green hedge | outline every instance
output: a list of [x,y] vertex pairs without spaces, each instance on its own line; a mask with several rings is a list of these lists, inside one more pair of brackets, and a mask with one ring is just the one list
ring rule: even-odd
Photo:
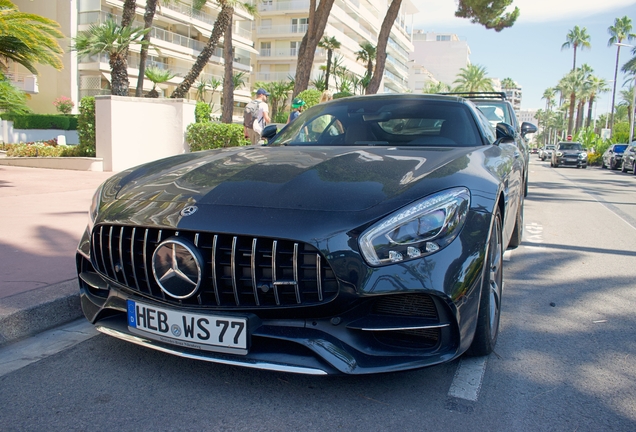
[[47,129],[70,130],[77,130],[78,121],[77,116],[44,114],[16,114],[2,113],[2,120],[12,121],[14,129]]
[[242,125],[236,124],[230,124],[207,122],[202,123],[195,123],[188,125],[186,132],[186,139],[192,152],[196,151],[228,147],[249,145],[249,141],[244,138],[244,130]]
[[75,151],[79,153],[77,156],[85,156],[94,157],[96,153],[96,142],[95,125],[96,121],[95,116],[95,98],[91,96],[85,96],[80,101],[79,107],[78,130],[79,146]]
[[322,93],[321,91],[314,89],[308,89],[299,93],[296,97],[303,100],[306,104],[306,108],[309,108],[319,103]]
[[53,146],[42,143],[38,143],[30,144],[23,143],[19,144],[3,144],[3,150],[7,151],[7,157],[71,157],[86,156],[78,146],[67,146],[65,145]]

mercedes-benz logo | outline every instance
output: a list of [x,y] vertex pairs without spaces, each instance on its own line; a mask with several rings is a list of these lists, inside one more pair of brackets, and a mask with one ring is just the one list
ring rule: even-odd
[[185,299],[195,295],[201,283],[202,278],[201,257],[199,253],[194,246],[189,241],[175,237],[170,237],[159,245],[154,252],[152,258],[152,268],[153,274],[159,286],[163,292],[172,297],[178,299]]
[[185,217],[190,216],[195,213],[198,209],[198,207],[196,206],[186,206],[181,210],[180,214]]

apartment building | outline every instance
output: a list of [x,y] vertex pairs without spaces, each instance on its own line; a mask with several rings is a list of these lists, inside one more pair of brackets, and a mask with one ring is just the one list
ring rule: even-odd
[[[34,111],[42,113],[54,113],[53,100],[60,96],[68,96],[77,104],[82,97],[110,93],[110,69],[107,56],[80,57],[70,49],[72,39],[80,32],[108,19],[121,20],[124,0],[13,0],[21,11],[38,14],[57,21],[67,38],[59,42],[65,50],[63,58],[64,69],[59,72],[48,66],[39,66],[37,78],[16,65],[10,73],[15,83],[31,93],[29,104]],[[285,81],[294,76],[300,42],[307,30],[309,0],[260,0],[255,3],[258,11],[256,18],[239,7],[235,8],[232,44],[234,50],[233,73],[242,75],[243,86],[234,90],[235,118],[241,117],[244,105],[251,99],[250,91],[256,81]],[[154,18],[147,66],[169,70],[177,76],[157,87],[161,95],[169,96],[189,70],[207,41],[220,10],[216,2],[208,1],[200,11],[192,8],[192,0],[160,1]],[[375,45],[390,0],[335,0],[325,32],[325,36],[334,37],[343,44],[335,54],[343,66],[359,78],[366,73],[366,65],[356,60],[356,52],[360,50],[360,43],[367,41]],[[404,0],[388,40],[386,65],[380,92],[408,92],[409,69],[408,58],[414,46],[411,42],[412,16],[418,11],[412,0]],[[199,77],[199,82],[223,82],[225,60],[220,39],[218,48]],[[132,45],[129,51],[128,66],[130,94],[134,94],[139,72],[139,45]],[[220,113],[222,98],[222,84],[213,93],[209,88],[204,98],[213,105],[213,113]],[[312,77],[317,77],[326,63],[326,52],[318,48],[314,61]],[[137,0],[135,25],[143,26],[144,0]],[[149,91],[153,85],[147,78],[144,82],[144,91]],[[188,98],[196,99],[196,88],[192,88]]]
[[[256,18],[254,39],[258,53],[253,64],[254,80],[263,82],[276,81],[287,81],[295,75],[298,49],[308,26],[309,0],[263,0],[258,2],[258,14]],[[335,0],[324,34],[329,37],[334,37],[341,43],[341,47],[333,53],[340,65],[360,79],[366,72],[366,65],[356,59],[361,43],[366,42],[376,45],[380,28],[390,2],[386,0]],[[408,90],[408,57],[413,48],[409,27],[413,16],[418,10],[413,1],[403,0],[401,9],[390,34],[387,47],[387,58],[383,80],[379,92],[404,92]],[[315,79],[321,75],[321,66],[326,66],[327,58],[326,50],[318,49],[315,55],[311,77]],[[330,77],[330,90],[338,91],[338,82]]]
[[[58,72],[49,67],[41,67],[37,79],[38,93],[32,95],[29,104],[37,112],[56,112],[51,102],[60,95],[71,97],[76,104],[82,97],[110,93],[110,70],[107,55],[81,58],[69,49],[72,38],[92,25],[101,23],[108,19],[120,21],[123,8],[123,0],[14,0],[20,11],[35,13],[56,20],[62,27],[62,31],[68,38],[60,43],[65,50],[63,71]],[[190,0],[184,1],[161,2],[154,17],[149,55],[146,65],[169,70],[177,76],[158,87],[160,93],[168,97],[189,70],[206,43],[220,9],[215,2],[208,1],[200,11],[192,8]],[[252,15],[237,7],[234,14],[233,41],[233,69],[235,74],[243,74],[244,86],[235,90],[235,116],[242,116],[243,107],[250,99],[251,69],[252,56],[256,53],[252,36]],[[200,76],[199,81],[223,81],[225,60],[220,46],[211,58]],[[130,94],[134,94],[139,72],[139,45],[133,45],[128,52],[128,72],[130,83]],[[220,85],[214,94],[209,90],[205,96],[207,101],[213,104],[214,111],[220,111],[222,88]],[[144,0],[138,0],[135,21],[135,25],[143,27]],[[144,79],[144,92],[152,88],[152,82]],[[193,100],[196,96],[196,89],[192,88],[189,95]]]
[[[427,32],[423,30],[415,30],[413,33],[413,49],[408,58],[415,64],[415,68],[423,67],[438,81],[452,86],[460,70],[470,64],[470,49],[466,40],[461,40],[456,34],[446,33]],[[411,83],[411,90],[418,93],[417,85],[422,86],[421,81],[417,84],[415,81]]]
[[502,89],[505,93],[507,98],[513,106],[514,110],[519,118],[521,108],[522,92],[522,88],[517,83],[517,88],[511,89]]

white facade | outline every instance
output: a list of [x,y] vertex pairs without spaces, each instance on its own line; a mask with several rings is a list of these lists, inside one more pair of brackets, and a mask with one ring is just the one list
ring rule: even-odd
[[[259,54],[255,57],[254,70],[254,80],[263,82],[274,81],[287,81],[295,75],[298,48],[307,28],[309,0],[265,0],[258,3],[258,13],[254,38]],[[341,48],[334,52],[334,58],[338,57],[342,66],[359,78],[365,75],[366,65],[356,60],[356,52],[360,50],[360,43],[367,41],[376,46],[381,24],[390,3],[386,0],[373,1],[363,0],[350,1],[336,0],[332,8],[324,34],[328,38],[335,37],[341,44]],[[379,92],[404,92],[408,90],[408,56],[413,47],[407,24],[417,9],[410,0],[403,0],[400,12],[392,29],[388,42],[384,78]],[[316,79],[321,73],[320,67],[326,65],[327,57],[325,50],[317,49],[312,70],[311,79]],[[337,82],[330,78],[330,90],[337,91]]]
[[[436,80],[452,86],[460,70],[470,64],[470,49],[467,42],[459,39],[458,35],[447,33],[426,32],[421,30],[416,30],[413,34],[413,44],[414,48],[409,57],[414,63],[423,67],[431,73]],[[417,91],[412,83],[411,88],[415,93]]]

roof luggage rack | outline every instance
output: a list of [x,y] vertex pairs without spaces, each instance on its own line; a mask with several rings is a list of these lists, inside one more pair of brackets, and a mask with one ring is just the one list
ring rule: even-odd
[[446,95],[450,95],[459,96],[470,99],[500,99],[507,100],[506,93],[504,92],[445,92],[439,94]]

